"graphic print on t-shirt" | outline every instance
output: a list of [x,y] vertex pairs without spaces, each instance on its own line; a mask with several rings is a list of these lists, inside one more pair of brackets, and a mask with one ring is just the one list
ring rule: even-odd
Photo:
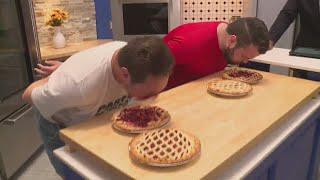
[[113,110],[117,109],[124,106],[128,104],[129,100],[129,97],[128,96],[124,96],[120,98],[119,98],[114,101],[107,104],[105,104],[99,107],[98,112],[97,110],[96,116],[99,115],[103,114],[104,113],[109,112]]

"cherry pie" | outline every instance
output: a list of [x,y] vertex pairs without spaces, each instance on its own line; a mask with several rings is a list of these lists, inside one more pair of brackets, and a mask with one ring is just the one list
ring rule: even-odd
[[243,82],[231,80],[215,80],[208,83],[208,87],[207,89],[209,93],[211,93],[222,96],[237,97],[244,96],[248,94],[252,91],[252,89],[251,85],[248,84]]
[[175,129],[159,129],[140,134],[140,135],[132,139],[129,145],[129,154],[132,160],[136,162],[153,166],[158,166],[162,167],[173,166],[181,165],[189,162],[197,157],[200,153],[201,149],[201,145],[199,139],[192,135],[183,131]]
[[114,115],[113,120],[113,127],[118,130],[129,133],[140,133],[145,131],[161,127],[165,125],[170,121],[170,117],[169,113],[165,110],[157,106],[138,105],[140,106],[136,106],[122,109],[122,110]]
[[228,70],[223,73],[222,77],[225,79],[234,80],[243,82],[251,84],[255,84],[259,82],[263,77],[260,73],[248,70],[241,69],[237,68],[233,68],[233,69]]

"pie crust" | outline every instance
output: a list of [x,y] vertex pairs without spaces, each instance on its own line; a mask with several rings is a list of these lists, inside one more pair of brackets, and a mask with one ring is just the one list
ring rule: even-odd
[[153,166],[165,167],[181,165],[187,163],[191,161],[200,155],[201,145],[199,139],[192,135],[186,132],[177,129],[173,129],[160,129],[147,132],[143,133],[136,137],[132,139],[129,145],[129,154],[132,160],[136,162]]
[[215,80],[208,83],[208,89],[207,87],[208,92],[214,94],[222,96],[235,97],[239,97],[247,95],[252,91],[252,89],[251,85],[248,84],[243,82],[231,80]]

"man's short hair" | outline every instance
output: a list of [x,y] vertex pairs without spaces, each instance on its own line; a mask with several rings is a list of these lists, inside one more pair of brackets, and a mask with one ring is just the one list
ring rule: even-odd
[[263,21],[255,17],[243,17],[245,18],[240,18],[236,20],[229,24],[226,30],[228,34],[237,36],[237,47],[245,47],[251,45],[251,44],[257,47],[258,51],[260,54],[264,54],[269,48],[269,41],[270,39],[267,27]]
[[173,67],[174,61],[173,55],[167,46],[164,42],[163,39],[155,36],[150,36],[148,37],[142,37],[136,38],[128,42],[128,44],[121,49],[119,53],[119,65],[128,69],[131,79],[133,83],[140,83],[145,81],[149,75],[158,76],[167,75],[171,73]]

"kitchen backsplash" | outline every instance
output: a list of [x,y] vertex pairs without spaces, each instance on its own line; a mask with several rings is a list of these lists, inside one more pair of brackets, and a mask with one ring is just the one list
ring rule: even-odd
[[51,45],[53,33],[53,29],[45,24],[48,18],[48,14],[55,8],[63,9],[69,13],[69,17],[68,21],[63,24],[62,31],[66,39],[67,43],[73,43],[80,42],[84,40],[88,40],[97,39],[96,27],[96,23],[95,8],[94,0],[33,0],[38,34],[39,41],[41,46]]
[[242,17],[246,15],[246,13],[250,7],[249,0],[182,0],[181,3],[182,8],[181,9],[182,15],[181,19],[183,24],[186,23],[198,22],[213,21],[224,21],[229,22],[238,17]]

